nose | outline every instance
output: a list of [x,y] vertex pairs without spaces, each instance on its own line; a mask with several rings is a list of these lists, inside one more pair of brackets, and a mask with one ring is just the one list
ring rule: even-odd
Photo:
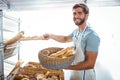
[[76,13],[74,16],[75,18],[79,18],[79,14]]

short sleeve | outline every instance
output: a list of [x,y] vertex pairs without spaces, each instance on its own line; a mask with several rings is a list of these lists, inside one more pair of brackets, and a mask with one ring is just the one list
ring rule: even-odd
[[98,37],[99,36],[93,33],[89,34],[89,35],[86,41],[87,41],[86,44],[86,49],[87,51],[98,52],[98,50],[100,43],[100,38]]
[[76,29],[70,34],[68,35],[71,37],[73,37],[77,31],[77,29]]

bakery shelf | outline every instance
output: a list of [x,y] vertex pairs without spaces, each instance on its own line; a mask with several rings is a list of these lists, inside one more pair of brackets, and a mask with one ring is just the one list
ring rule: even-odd
[[18,18],[13,17],[7,14],[8,13],[2,10],[0,10],[0,80],[5,80],[5,71],[4,71],[6,66],[3,65],[6,64],[14,65],[11,63],[15,60],[11,61],[8,59],[11,58],[15,56],[16,57],[15,55],[17,55],[17,59],[16,62],[19,58],[19,44],[18,46],[19,42],[16,43],[18,44],[13,45],[15,44],[11,45],[7,45],[7,46],[3,44],[4,41],[10,39],[11,37],[16,35],[20,30],[20,19]]

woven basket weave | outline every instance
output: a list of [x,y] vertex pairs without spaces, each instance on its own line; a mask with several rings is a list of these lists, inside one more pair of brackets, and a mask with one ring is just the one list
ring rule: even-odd
[[75,56],[74,55],[69,57],[63,58],[50,57],[49,58],[48,53],[50,54],[54,53],[63,49],[64,48],[54,47],[48,47],[50,48],[46,48],[40,51],[38,55],[39,60],[42,66],[47,68],[50,69],[62,69],[67,68],[70,64],[71,66],[72,61],[73,61]]

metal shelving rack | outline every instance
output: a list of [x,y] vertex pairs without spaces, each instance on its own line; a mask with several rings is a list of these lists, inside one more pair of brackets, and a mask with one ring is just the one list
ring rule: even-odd
[[11,65],[15,65],[16,62],[13,63],[13,62],[8,59],[9,58],[13,57],[15,55],[19,56],[17,58],[18,61],[20,57],[19,50],[19,45],[13,47],[15,47],[15,50],[14,50],[12,55],[5,56],[4,53],[5,55],[4,46],[3,42],[11,37],[17,34],[20,30],[20,19],[19,18],[15,18],[5,14],[6,13],[2,11],[4,10],[0,10],[0,80],[5,80],[6,79],[5,74],[5,72],[4,69],[5,71],[4,67],[5,69],[4,63],[10,64]]

